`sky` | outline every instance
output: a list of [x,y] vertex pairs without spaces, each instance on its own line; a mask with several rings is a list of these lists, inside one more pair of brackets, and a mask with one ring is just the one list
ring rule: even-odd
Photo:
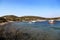
[[0,16],[9,15],[23,16],[34,16],[47,17],[60,17],[60,0],[0,0]]

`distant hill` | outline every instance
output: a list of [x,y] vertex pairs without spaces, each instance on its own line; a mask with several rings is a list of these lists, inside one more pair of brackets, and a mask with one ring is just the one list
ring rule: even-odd
[[4,17],[6,20],[11,21],[15,21],[17,19],[15,18],[19,18],[17,16],[13,15],[4,15],[6,16],[1,16]]
[[34,20],[45,20],[46,18],[35,16],[21,16],[23,17],[19,17],[19,19],[27,21]]
[[9,17],[17,18],[17,16],[13,15],[6,15],[1,17],[6,17],[9,18],[7,17],[11,18]]
[[[35,16],[23,16],[19,17],[14,15],[6,15],[1,17],[0,16],[0,21],[3,20],[7,21],[5,20],[10,21],[27,21],[38,20],[56,20],[60,19],[60,17],[52,18],[47,18]],[[1,20],[1,18],[2,18],[2,19]]]

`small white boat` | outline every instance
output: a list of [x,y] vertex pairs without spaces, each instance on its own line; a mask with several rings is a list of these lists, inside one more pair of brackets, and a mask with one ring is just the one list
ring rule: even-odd
[[37,21],[33,21],[31,22],[35,22]]
[[35,23],[37,21],[29,21],[29,23]]
[[49,20],[50,25],[51,24],[54,24],[54,20]]

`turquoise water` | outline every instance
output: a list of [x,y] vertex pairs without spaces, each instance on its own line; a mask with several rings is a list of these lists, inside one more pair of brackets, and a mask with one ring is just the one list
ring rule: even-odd
[[29,31],[33,30],[31,31],[36,30],[34,31],[38,30],[36,31],[40,30],[47,31],[47,32],[52,31],[58,33],[60,33],[60,21],[55,21],[55,23],[53,24],[49,24],[48,21],[44,21],[46,22],[37,22],[33,23],[25,22],[15,22],[11,23],[11,26],[10,24],[6,27],[8,31],[9,29],[7,28],[13,28],[11,27],[16,28],[16,30],[20,29],[19,30]]
[[60,21],[55,21],[55,23],[53,24],[49,24],[48,21],[44,21],[46,22],[37,22],[33,23],[25,22],[17,22],[13,23],[17,25],[17,26],[21,26],[28,27],[26,26],[31,27],[41,29],[49,30],[50,29],[56,30],[60,30]]
[[39,39],[43,40],[45,37],[45,40],[60,40],[60,21],[55,21],[55,23],[53,24],[49,24],[48,21],[44,21],[46,22],[37,22],[33,23],[25,22],[15,22],[9,23],[5,26],[4,26],[6,31],[10,32],[14,30],[18,30],[16,31],[26,33],[30,34],[31,38],[35,37],[33,38],[35,39],[36,37],[37,40],[41,40]]

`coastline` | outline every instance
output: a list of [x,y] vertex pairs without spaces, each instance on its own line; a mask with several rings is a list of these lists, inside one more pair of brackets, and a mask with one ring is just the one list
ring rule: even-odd
[[10,21],[8,22],[4,22],[0,23],[0,25],[4,25],[15,21]]

